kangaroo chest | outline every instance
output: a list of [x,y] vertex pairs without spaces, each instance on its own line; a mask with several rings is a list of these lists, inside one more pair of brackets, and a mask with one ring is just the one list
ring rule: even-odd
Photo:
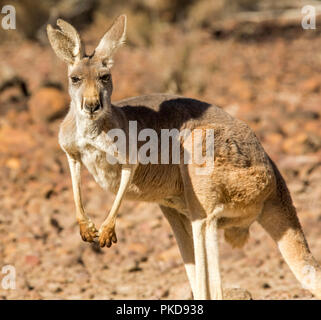
[[[152,166],[146,165],[137,167],[135,176],[126,193],[126,199],[138,200],[161,203],[173,207],[183,207],[184,200],[181,199],[183,189],[180,185],[180,175],[178,169],[172,166],[166,166],[156,165]],[[116,161],[112,161],[111,151],[109,143],[110,140],[102,134],[95,138],[91,138],[78,134],[76,141],[77,149],[80,155],[81,161],[94,178],[97,184],[105,190],[109,190],[115,194],[117,193],[120,183],[122,165]]]
[[78,150],[80,154],[81,160],[87,169],[91,174],[99,186],[106,190],[108,189],[114,193],[116,193],[118,189],[120,181],[121,171],[121,165],[117,163],[112,165],[108,160],[108,155],[106,151],[106,145],[99,143],[99,139],[90,139],[81,137],[77,143]]

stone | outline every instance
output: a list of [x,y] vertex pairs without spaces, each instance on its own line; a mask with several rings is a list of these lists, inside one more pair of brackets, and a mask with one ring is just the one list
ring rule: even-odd
[[250,292],[244,289],[240,288],[225,288],[223,291],[223,296],[224,300],[253,300]]
[[36,122],[50,122],[54,120],[63,116],[67,111],[68,102],[68,98],[66,94],[60,90],[52,87],[44,87],[37,90],[31,97],[28,104],[32,118]]

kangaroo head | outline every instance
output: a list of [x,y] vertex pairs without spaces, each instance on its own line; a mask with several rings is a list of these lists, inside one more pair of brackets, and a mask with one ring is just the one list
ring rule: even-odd
[[112,85],[111,68],[113,64],[113,56],[116,50],[124,43],[126,28],[126,16],[121,14],[114,22],[108,31],[107,31],[91,56],[85,54],[80,38],[75,28],[68,23],[60,19],[57,20],[57,24],[61,29],[55,29],[50,25],[47,26],[48,37],[51,45],[57,56],[67,63],[68,67],[69,87],[69,93],[77,113],[83,117],[88,118],[93,120],[97,119],[107,112],[111,103]]

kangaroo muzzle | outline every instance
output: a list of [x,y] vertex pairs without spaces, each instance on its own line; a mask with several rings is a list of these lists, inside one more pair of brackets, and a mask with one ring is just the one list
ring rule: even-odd
[[97,99],[88,99],[84,98],[83,103],[83,110],[88,113],[91,114],[93,114],[97,112],[101,109],[101,104],[99,100]]

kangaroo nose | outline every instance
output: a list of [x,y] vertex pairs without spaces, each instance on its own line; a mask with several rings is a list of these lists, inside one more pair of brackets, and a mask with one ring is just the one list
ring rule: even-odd
[[91,101],[93,102],[86,101],[84,104],[84,108],[86,112],[91,113],[91,114],[99,110],[101,106],[99,102],[100,101]]

